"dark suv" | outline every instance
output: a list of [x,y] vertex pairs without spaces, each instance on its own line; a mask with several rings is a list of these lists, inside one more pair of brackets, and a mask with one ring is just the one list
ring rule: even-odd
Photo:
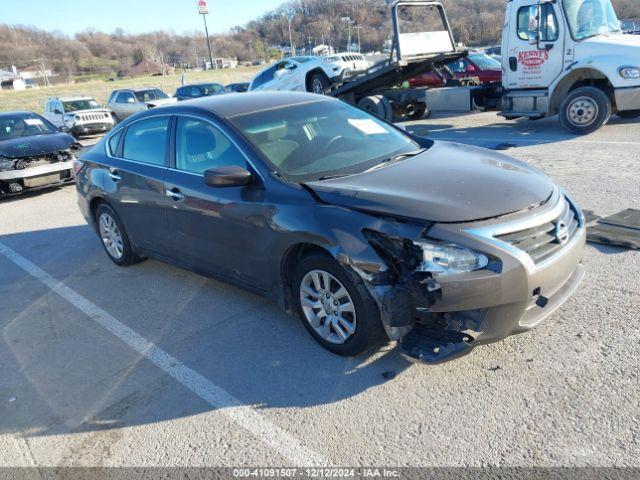
[[497,152],[415,137],[343,102],[320,95],[286,92],[214,96],[145,112],[125,121],[82,158],[77,175],[80,209],[97,232],[109,257],[118,265],[129,265],[151,256],[234,283],[279,301],[286,308],[296,310],[309,333],[326,348],[341,355],[355,355],[387,338],[399,341],[406,356],[436,363],[468,353],[473,347],[531,329],[561,306],[578,285],[583,275],[581,263],[586,238],[583,214],[573,201],[542,173],[527,164]]

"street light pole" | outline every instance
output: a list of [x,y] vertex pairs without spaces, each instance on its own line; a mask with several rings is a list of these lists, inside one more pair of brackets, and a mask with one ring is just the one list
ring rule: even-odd
[[290,45],[290,56],[294,56],[295,54],[293,51],[292,31],[291,25],[292,21],[291,15],[290,17],[289,15],[288,20],[289,35]]

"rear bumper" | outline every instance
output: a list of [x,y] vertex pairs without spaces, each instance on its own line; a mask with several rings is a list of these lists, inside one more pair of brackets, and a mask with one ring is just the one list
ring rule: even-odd
[[620,88],[615,89],[614,93],[616,102],[616,106],[619,111],[640,110],[640,86],[636,87]]

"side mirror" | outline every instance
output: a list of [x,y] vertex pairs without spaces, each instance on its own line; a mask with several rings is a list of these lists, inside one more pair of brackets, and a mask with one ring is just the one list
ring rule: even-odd
[[286,70],[294,70],[298,68],[299,67],[295,64],[290,64],[286,66]]
[[63,112],[61,110],[57,109],[55,109],[54,112],[54,114],[59,115],[63,115]]
[[250,184],[253,176],[249,171],[241,167],[235,166],[227,166],[225,167],[212,168],[204,171],[204,181],[206,185],[215,188],[225,188],[246,186]]
[[61,132],[64,133],[69,133],[70,131],[70,129],[66,126],[61,126],[57,129]]
[[127,101],[127,103],[131,104],[135,103],[135,100],[132,98],[128,98]]

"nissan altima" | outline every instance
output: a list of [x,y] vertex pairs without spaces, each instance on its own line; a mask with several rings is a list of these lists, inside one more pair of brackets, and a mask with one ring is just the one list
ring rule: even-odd
[[285,309],[296,312],[312,337],[329,351],[346,356],[356,355],[392,339],[406,356],[433,364],[465,355],[475,347],[531,329],[556,311],[574,291],[583,277],[582,261],[586,237],[584,216],[574,201],[539,170],[504,154],[463,145],[416,137],[341,101],[314,94],[286,92],[254,93],[204,98],[138,114],[119,125],[82,158],[76,169],[80,210],[93,225],[110,260],[123,267],[151,257],[244,287],[278,301]]

